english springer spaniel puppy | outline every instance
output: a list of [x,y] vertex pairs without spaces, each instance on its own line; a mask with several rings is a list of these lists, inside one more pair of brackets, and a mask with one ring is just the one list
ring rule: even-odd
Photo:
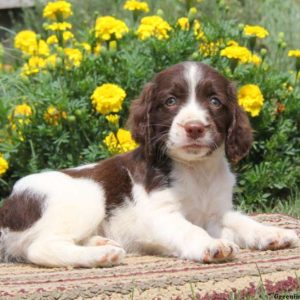
[[299,243],[295,232],[261,224],[242,214],[233,210],[232,197],[235,179],[227,161],[236,162],[246,155],[251,145],[252,133],[246,114],[238,105],[234,86],[214,69],[202,63],[185,62],[173,66],[159,73],[144,88],[139,99],[132,104],[128,123],[134,138],[140,145],[134,151],[92,164],[64,170],[45,172],[24,177],[16,183],[11,194],[0,210],[0,256],[3,261],[23,261],[45,266],[97,267],[119,264],[127,252],[167,255],[207,263],[233,259],[241,248],[264,250],[294,247]]

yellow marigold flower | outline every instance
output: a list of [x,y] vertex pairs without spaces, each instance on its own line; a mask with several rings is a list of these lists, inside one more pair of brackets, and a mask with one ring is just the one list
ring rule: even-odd
[[289,57],[293,57],[300,58],[300,50],[298,49],[294,49],[296,50],[289,50],[288,55]]
[[114,41],[110,41],[109,44],[109,49],[112,50],[116,50],[117,48],[117,41],[113,40]]
[[262,60],[261,57],[257,56],[258,55],[253,54],[250,60],[250,62],[256,65],[260,65]]
[[124,5],[123,7],[125,10],[136,11],[142,11],[146,13],[149,12],[149,7],[147,3],[146,2],[142,2],[134,0],[127,0]]
[[56,35],[52,35],[48,37],[46,41],[48,43],[46,44],[52,45],[53,44],[57,44],[58,43],[58,39]]
[[204,42],[200,43],[199,48],[199,50],[204,57],[214,56],[217,55],[220,49],[222,43],[221,41],[217,41],[215,42]]
[[40,57],[36,56],[32,56],[26,64],[22,67],[21,74],[26,76],[38,73],[41,69],[45,67],[46,63],[46,60]]
[[52,105],[50,105],[47,109],[47,110],[44,114],[44,119],[47,123],[51,125],[56,126],[60,123],[59,122],[62,118],[65,119],[66,119],[67,115],[66,112],[60,111],[55,107]]
[[191,7],[189,11],[189,15],[190,14],[196,15],[198,11],[196,7]]
[[201,29],[201,25],[199,21],[197,20],[195,20],[194,23],[194,34],[197,35],[199,30]]
[[30,30],[26,30],[19,32],[15,37],[14,42],[15,48],[19,49],[24,53],[30,55],[40,55],[45,56],[49,55],[50,51],[48,46],[46,42],[43,40],[38,40],[36,33]]
[[56,54],[51,54],[53,55],[48,56],[45,60],[47,66],[52,67],[52,68],[56,66],[58,57],[57,56]]
[[102,50],[101,44],[97,44],[94,48],[93,51],[94,54],[99,55],[101,52],[101,48]]
[[[11,127],[14,130],[18,130],[16,129],[25,126],[23,125],[28,125],[30,122],[30,118],[32,114],[32,109],[28,104],[24,103],[23,104],[17,105],[15,107],[12,113],[8,117],[8,121],[9,119]],[[21,131],[17,131],[21,140],[24,140]]]
[[244,34],[247,36],[254,36],[262,39],[269,35],[269,32],[264,28],[260,26],[255,26],[245,25],[244,30]]
[[25,53],[31,55],[36,48],[37,38],[37,37],[36,33],[30,30],[23,30],[16,35],[14,41],[15,48],[19,49]]
[[243,63],[252,63],[256,65],[260,65],[262,60],[258,55],[254,54],[252,56],[252,54],[247,48],[240,46],[237,42],[233,40],[229,40],[227,43],[228,47],[224,48],[227,49],[226,51],[223,51],[224,49],[221,52],[221,56],[225,56],[229,58],[233,58],[238,60],[242,62]]
[[124,100],[126,96],[126,92],[120,87],[118,85],[112,84],[107,83],[100,86],[95,89],[91,97],[92,101],[92,103],[95,107],[96,111],[102,114],[108,114],[112,112],[116,113],[120,111]]
[[63,40],[66,41],[70,40],[70,39],[74,38],[74,36],[72,32],[68,31],[64,31],[63,34]]
[[233,40],[229,40],[227,43],[228,46],[239,46],[238,42],[237,42]]
[[80,66],[83,56],[80,50],[79,49],[69,48],[65,48],[64,51],[65,57],[66,55],[66,60],[65,60],[67,68],[69,68],[73,66],[77,67]]
[[65,22],[55,22],[53,23],[45,26],[46,31],[47,30],[56,31],[63,31],[72,29],[72,24]]
[[220,55],[231,59],[235,59],[241,62],[242,63],[247,63],[251,61],[252,55],[250,51],[245,47],[244,47],[237,45],[231,45],[233,46],[228,46],[221,51]]
[[146,16],[148,17],[143,17],[139,26],[137,30],[138,37],[142,40],[148,39],[152,36],[157,38],[160,40],[165,39],[169,37],[168,32],[172,29],[170,25],[164,20],[159,16]]
[[118,125],[120,117],[120,116],[115,114],[111,114],[106,116],[106,120],[110,123],[114,125]]
[[197,39],[201,39],[205,38],[205,35],[202,29],[201,23],[197,20],[196,19],[193,23],[193,28],[194,34]]
[[176,24],[180,27],[180,29],[184,31],[188,31],[190,27],[189,21],[187,17],[182,17],[178,19]]
[[43,17],[53,20],[57,20],[60,16],[61,17],[64,19],[68,18],[69,17],[73,14],[71,8],[71,4],[65,1],[57,1],[55,2],[48,2],[43,11]]
[[8,162],[7,161],[3,156],[4,155],[0,154],[0,176],[4,174],[8,170],[9,166]]
[[241,87],[238,92],[238,99],[239,105],[243,107],[245,111],[249,112],[250,113],[252,117],[258,116],[263,105],[264,99],[259,87],[256,85],[252,84],[248,84]]
[[193,22],[194,21],[198,11],[196,7],[191,7],[189,10],[188,15],[189,16],[187,16],[190,22]]
[[110,16],[105,16],[103,17],[98,17],[96,21],[95,28],[95,36],[100,39],[106,41],[107,41],[111,39],[121,39],[129,30],[125,22]]
[[130,132],[124,129],[120,128],[116,134],[112,132],[107,135],[104,140],[104,143],[112,154],[118,154],[127,152],[132,150],[136,148],[137,146],[136,142],[133,140]]
[[14,117],[23,116],[24,116],[28,117],[32,115],[32,108],[28,105],[26,103],[22,103],[24,104],[16,105],[13,112]]
[[88,53],[92,52],[91,51],[91,45],[89,43],[85,42],[84,42],[80,44],[83,49]]
[[44,40],[39,40],[37,43],[37,48],[35,52],[34,51],[33,55],[48,56],[50,52],[49,48],[47,44]]

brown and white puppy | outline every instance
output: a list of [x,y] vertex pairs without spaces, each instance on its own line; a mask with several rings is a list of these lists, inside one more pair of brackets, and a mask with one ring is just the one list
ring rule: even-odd
[[232,209],[232,195],[235,178],[231,172],[227,160],[236,162],[247,154],[252,140],[251,129],[246,115],[238,105],[234,88],[228,80],[207,65],[194,62],[185,62],[171,67],[155,76],[145,87],[139,99],[132,103],[129,122],[134,137],[140,146],[134,151],[92,164],[66,170],[47,172],[27,176],[16,183],[11,194],[0,211],[0,254],[3,261],[15,260],[24,261],[46,266],[69,266],[92,267],[119,264],[126,252],[151,253],[169,255],[205,262],[212,262],[232,259],[238,253],[239,247],[263,250],[297,246],[298,238],[293,231],[262,225]]

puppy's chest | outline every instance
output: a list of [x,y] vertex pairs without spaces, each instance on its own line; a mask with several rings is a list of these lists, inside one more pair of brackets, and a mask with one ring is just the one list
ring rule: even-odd
[[231,204],[230,194],[232,189],[232,183],[225,177],[220,174],[211,174],[199,171],[182,170],[179,172],[174,172],[174,178],[173,185],[176,196],[180,203],[182,213],[189,221],[197,225],[204,227],[213,220],[217,220],[224,210],[227,210]]

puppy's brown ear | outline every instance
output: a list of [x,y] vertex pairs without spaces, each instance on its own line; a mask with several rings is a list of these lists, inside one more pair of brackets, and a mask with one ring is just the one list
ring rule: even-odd
[[130,130],[135,141],[142,145],[147,145],[150,140],[151,130],[150,125],[149,114],[151,109],[151,105],[153,96],[154,85],[153,83],[149,83],[145,85],[145,86],[139,98],[133,101],[130,108],[130,112],[127,124]]
[[232,108],[233,110],[233,115],[231,124],[228,130],[225,145],[226,154],[228,158],[231,162],[236,163],[248,154],[249,150],[250,150],[253,139],[252,135],[252,131],[249,120],[246,114],[238,104],[237,100],[236,91],[235,87],[231,84],[229,88],[228,94],[233,104]]

